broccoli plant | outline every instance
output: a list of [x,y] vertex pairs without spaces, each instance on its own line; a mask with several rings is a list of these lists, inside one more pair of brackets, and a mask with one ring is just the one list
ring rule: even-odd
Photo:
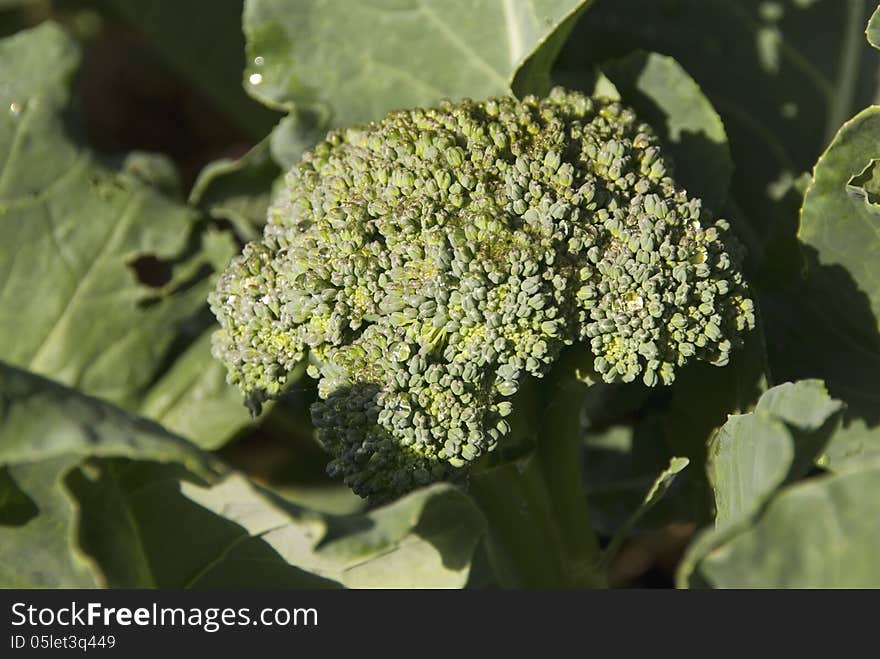
[[219,588],[757,587],[880,586],[878,519],[880,510],[880,108],[880,15],[869,2],[721,0],[374,0],[359,2],[248,0],[188,0],[0,0],[0,587]]
[[[556,399],[579,360],[583,365],[577,374],[586,384],[638,381],[648,387],[673,383],[676,370],[693,359],[723,366],[754,322],[753,306],[741,272],[742,251],[725,220],[716,220],[676,183],[653,130],[622,104],[556,88],[545,98],[497,98],[396,112],[372,124],[333,131],[287,173],[282,191],[271,208],[262,241],[249,243],[222,276],[209,302],[221,326],[214,336],[214,354],[229,368],[229,380],[242,389],[252,410],[283,392],[290,373],[306,357],[321,399],[311,407],[318,438],[332,456],[327,471],[373,502],[385,502],[438,480],[458,480],[521,432],[542,430],[521,428],[523,398]],[[577,418],[580,407],[573,399],[552,413]],[[554,433],[556,424],[540,418],[551,411],[539,408],[537,420]],[[522,387],[529,378],[543,380],[539,386]]]

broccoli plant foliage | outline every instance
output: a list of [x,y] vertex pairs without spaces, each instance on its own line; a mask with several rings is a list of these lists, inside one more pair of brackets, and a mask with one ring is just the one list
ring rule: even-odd
[[271,209],[262,242],[250,243],[222,276],[210,302],[222,328],[214,336],[214,351],[254,408],[283,391],[287,375],[308,352],[310,376],[318,379],[321,399],[311,411],[322,442],[334,457],[328,469],[363,496],[383,500],[456,473],[497,446],[508,434],[512,400],[524,377],[546,377],[564,347],[582,343],[592,354],[594,371],[606,382],[641,380],[647,386],[672,383],[676,369],[692,359],[724,365],[744,332],[754,326],[753,306],[741,272],[741,250],[726,220],[718,220],[676,184],[652,129],[622,104],[555,88],[547,98],[495,98],[392,113],[377,123],[332,132],[286,175],[283,191]]
[[0,588],[345,588],[880,587],[880,202],[880,7],[864,0],[373,0],[358,2],[255,0],[204,0],[0,0]]

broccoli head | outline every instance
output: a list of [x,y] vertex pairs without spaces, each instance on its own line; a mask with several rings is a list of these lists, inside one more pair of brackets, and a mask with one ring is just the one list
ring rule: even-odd
[[311,409],[320,440],[333,456],[328,469],[363,496],[385,500],[435,480],[452,478],[508,435],[512,400],[525,378],[547,376],[564,347],[581,343],[591,352],[595,374],[608,382],[641,380],[647,386],[672,383],[676,369],[693,359],[724,365],[744,332],[754,325],[753,307],[741,271],[741,250],[725,220],[715,220],[675,182],[653,131],[622,104],[556,88],[545,100],[529,97],[443,103],[435,108],[397,112],[366,126],[333,131],[287,174],[285,185],[270,211],[262,242],[250,243],[222,276],[209,302],[220,323],[213,349],[254,410],[283,391],[288,374],[306,355],[321,398]]

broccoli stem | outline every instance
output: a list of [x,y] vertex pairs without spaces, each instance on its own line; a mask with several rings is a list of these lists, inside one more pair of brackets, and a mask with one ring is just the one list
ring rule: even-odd
[[[535,450],[525,458],[480,472],[472,477],[470,491],[487,518],[489,530],[487,544],[489,557],[500,584],[505,587],[536,588],[591,588],[606,587],[605,576],[599,566],[599,544],[592,525],[583,487],[580,450],[579,414],[587,388],[571,374],[538,383],[527,392],[531,410],[527,423],[538,440]],[[525,402],[518,396],[518,406]]]

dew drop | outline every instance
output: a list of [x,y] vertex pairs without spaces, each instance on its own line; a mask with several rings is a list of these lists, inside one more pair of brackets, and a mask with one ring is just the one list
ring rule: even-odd
[[263,80],[263,76],[258,73],[254,73],[249,76],[248,80],[251,85],[257,85],[261,84]]
[[264,59],[262,56],[258,56],[254,58],[254,64],[257,66],[262,66],[264,63]]
[[22,110],[22,106],[16,102],[12,102],[9,106],[9,112],[14,116],[18,116]]

